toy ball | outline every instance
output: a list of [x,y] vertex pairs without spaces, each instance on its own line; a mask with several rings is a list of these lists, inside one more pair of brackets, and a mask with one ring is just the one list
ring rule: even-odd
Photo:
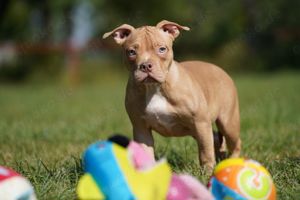
[[9,200],[36,200],[36,196],[35,196],[33,188],[29,181],[16,172],[10,169],[0,166],[0,199]]
[[227,199],[244,200],[248,199],[255,200],[276,200],[276,189],[270,174],[261,164],[253,160],[240,158],[232,158],[223,161],[218,164],[215,169],[212,177],[209,184],[209,188],[217,200],[229,200]]

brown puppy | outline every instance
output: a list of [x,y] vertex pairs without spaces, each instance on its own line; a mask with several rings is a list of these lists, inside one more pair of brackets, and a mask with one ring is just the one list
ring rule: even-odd
[[[125,24],[118,27],[112,31],[104,34],[103,39],[113,35],[114,40],[124,48],[130,64],[129,69],[130,73],[127,86],[125,103],[127,112],[133,125],[134,140],[141,143],[153,154],[153,149],[154,143],[152,133],[153,129],[162,135],[167,136],[181,136],[190,135],[196,139],[198,146],[200,163],[207,167],[212,168],[215,163],[214,141],[213,136],[212,123],[216,123],[219,131],[226,139],[227,146],[232,157],[239,156],[241,145],[239,134],[240,130],[239,111],[237,91],[231,78],[220,68],[212,64],[199,61],[191,61],[179,63],[174,61],[172,46],[174,40],[179,34],[181,30],[189,30],[189,28],[169,21],[163,20],[155,26],[144,26],[136,29],[129,25]],[[224,151],[225,146],[224,141],[217,151]]]

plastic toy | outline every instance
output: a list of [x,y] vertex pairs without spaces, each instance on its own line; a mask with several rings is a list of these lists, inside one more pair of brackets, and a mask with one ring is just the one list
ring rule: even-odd
[[36,197],[34,193],[34,190],[29,181],[16,172],[10,169],[0,166],[0,199],[7,200],[36,200]]
[[77,188],[77,192],[79,199],[95,199],[99,200],[103,199],[116,200],[131,200],[135,199],[146,200],[205,200],[209,200],[213,198],[209,191],[200,183],[194,178],[188,175],[180,175],[172,174],[171,170],[168,164],[164,159],[157,162],[148,154],[143,149],[140,145],[122,136],[115,136],[106,141],[101,141],[90,145],[84,154],[83,158],[84,162],[85,175],[80,180]]
[[272,179],[269,173],[262,165],[257,162],[253,160],[246,159],[240,158],[231,158],[233,159],[228,159],[221,162],[217,165],[214,171],[214,175],[211,179],[209,185],[210,190],[217,200],[233,199],[236,200],[244,200],[248,199],[255,200],[276,200],[276,190]]

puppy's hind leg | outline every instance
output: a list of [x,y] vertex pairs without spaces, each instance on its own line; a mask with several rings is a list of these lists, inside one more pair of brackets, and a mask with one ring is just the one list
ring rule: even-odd
[[241,149],[240,130],[240,119],[238,106],[235,106],[232,111],[234,112],[227,113],[223,113],[223,115],[220,115],[216,122],[218,128],[220,132],[225,138],[230,157],[239,157]]
[[213,130],[215,131],[213,131],[214,139],[214,145],[216,161],[217,163],[223,160],[227,157],[226,150],[227,150],[226,145],[226,140],[224,136],[218,131]]

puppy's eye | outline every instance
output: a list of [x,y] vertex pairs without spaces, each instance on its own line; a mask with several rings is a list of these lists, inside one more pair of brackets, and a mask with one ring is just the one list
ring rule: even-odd
[[134,57],[136,55],[136,51],[134,49],[131,49],[127,50],[127,55],[130,57]]
[[167,48],[165,47],[160,47],[158,51],[160,52],[158,53],[162,53],[161,54],[166,52],[167,50]]

